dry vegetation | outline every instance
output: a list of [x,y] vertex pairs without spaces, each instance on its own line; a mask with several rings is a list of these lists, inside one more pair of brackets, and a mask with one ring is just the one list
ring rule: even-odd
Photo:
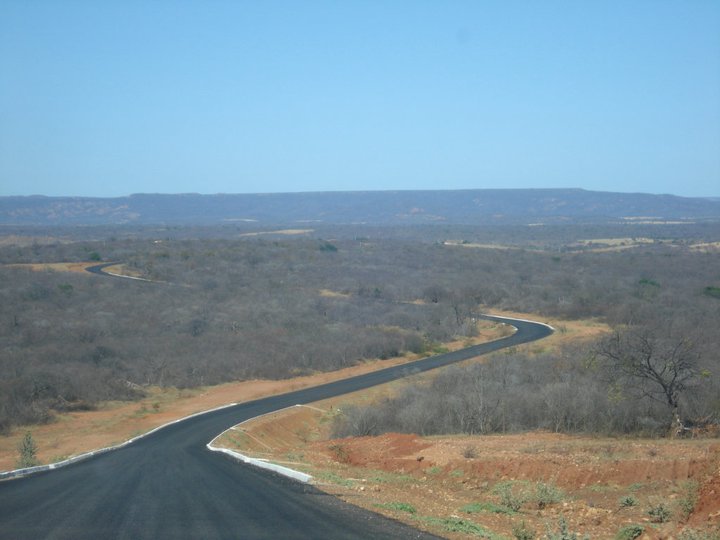
[[[685,539],[710,539],[719,520],[718,440],[668,440],[676,416],[684,423],[683,435],[711,433],[720,420],[720,334],[714,331],[720,318],[719,230],[708,225],[634,225],[598,229],[591,226],[484,229],[436,227],[395,229],[343,228],[286,234],[242,236],[249,231],[234,226],[220,230],[93,230],[96,240],[73,239],[70,231],[59,242],[36,230],[31,237],[48,241],[0,241],[0,449],[0,468],[11,468],[16,445],[30,428],[44,463],[120,441],[175,418],[215,406],[334,379],[395,362],[402,362],[500,335],[500,327],[477,326],[476,312],[492,310],[551,321],[558,331],[549,339],[404,384],[396,384],[263,420],[227,434],[227,444],[308,469],[328,489],[350,500],[445,535],[530,538],[530,528],[540,537],[563,516],[571,529],[605,539],[636,523],[647,537],[677,537],[683,528],[705,530]],[[99,260],[122,262],[117,272],[159,283],[103,278],[82,271]],[[675,369],[682,384],[667,388],[652,379],[666,365]],[[650,372],[635,369],[648,343]]]
[[[312,474],[315,485],[350,502],[448,538],[518,538],[523,529],[539,538],[550,529],[556,531],[561,518],[571,529],[593,538],[627,538],[621,534],[637,533],[644,538],[714,538],[720,524],[720,443],[715,439],[682,440],[568,435],[539,431],[502,435],[442,436],[390,433],[374,436],[332,439],[334,424],[346,408],[376,403],[402,392],[410,384],[426,385],[437,375],[425,374],[413,381],[397,382],[373,390],[291,409],[246,422],[225,433],[219,443],[246,455],[262,458]],[[594,338],[610,329],[594,321],[564,322],[565,330],[543,342],[547,350],[558,350],[568,343]],[[529,344],[520,351],[536,357],[538,344]],[[465,363],[471,365],[488,361],[483,358]],[[559,327],[563,322],[550,321]]]
[[[96,449],[114,445],[146,432],[171,421],[227,404],[246,401],[317,385],[416,360],[421,356],[415,354],[407,354],[402,356],[381,360],[371,360],[352,367],[329,372],[281,380],[253,380],[180,390],[173,387],[145,387],[146,396],[136,401],[109,401],[99,404],[95,410],[75,411],[55,415],[54,422],[32,427],[32,435],[38,447],[37,458],[43,463],[52,463]],[[507,327],[482,320],[478,325],[478,332],[474,338],[447,342],[442,345],[449,351],[502,337],[508,333]],[[16,467],[17,449],[27,430],[19,427],[0,439],[0,471],[11,470]]]

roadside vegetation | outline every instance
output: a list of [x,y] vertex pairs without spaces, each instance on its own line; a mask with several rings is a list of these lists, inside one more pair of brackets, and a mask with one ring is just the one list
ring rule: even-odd
[[[367,400],[367,393],[361,392],[305,406],[288,409],[247,422],[225,433],[217,443],[250,456],[265,459],[311,474],[317,486],[352,503],[379,512],[447,538],[457,539],[474,538],[595,538],[717,538],[717,513],[720,509],[717,493],[720,450],[715,439],[683,439],[574,435],[537,431],[513,434],[425,436],[391,433],[375,436],[332,439],[332,421],[353,404]],[[373,390],[376,398],[395,393],[403,384]],[[430,374],[413,376],[414,381],[432,379]]]
[[[396,398],[396,414],[384,417],[385,428],[429,433],[455,431],[474,433],[542,428],[560,431],[659,433],[671,426],[675,414],[685,422],[717,422],[719,409],[720,337],[714,330],[720,309],[714,290],[720,286],[720,254],[713,247],[720,233],[715,225],[633,228],[641,242],[628,249],[597,252],[587,249],[587,238],[632,238],[628,226],[525,228],[497,230],[434,226],[387,230],[368,227],[317,229],[310,235],[241,236],[241,229],[106,229],[68,230],[62,240],[0,247],[0,370],[0,433],[18,426],[51,421],[56,413],[92,409],[105,400],[138,400],[153,386],[190,388],[252,378],[285,378],[357,365],[367,359],[438,352],[438,342],[472,337],[476,331],[475,314],[485,309],[515,310],[562,318],[600,317],[616,330],[612,338],[539,355],[530,371],[523,368],[527,358],[515,351],[485,365],[447,372],[422,391],[411,389]],[[81,262],[94,260],[123,262],[128,273],[164,283],[134,282],[60,271],[52,267],[38,271],[12,264]],[[519,249],[486,249],[467,246],[489,244],[491,237]],[[417,413],[434,395],[430,418]],[[642,355],[646,344],[653,350],[649,359]]]

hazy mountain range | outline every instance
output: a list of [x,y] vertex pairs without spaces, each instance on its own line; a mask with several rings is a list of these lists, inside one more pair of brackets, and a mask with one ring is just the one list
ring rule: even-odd
[[0,225],[104,225],[125,224],[206,225],[227,223],[308,224],[312,223],[401,225],[439,223],[473,225],[587,222],[720,221],[720,198],[689,198],[670,195],[634,194],[588,191],[579,189],[492,189],[490,190],[322,192],[268,194],[141,194],[112,198],[24,196],[0,197]]

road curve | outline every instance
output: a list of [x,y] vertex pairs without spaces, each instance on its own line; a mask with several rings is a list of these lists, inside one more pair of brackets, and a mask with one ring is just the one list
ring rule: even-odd
[[201,415],[170,425],[124,447],[59,469],[0,483],[0,538],[25,539],[180,539],[335,539],[396,538],[436,538],[410,527],[345,503],[310,486],[236,462],[221,454],[210,452],[204,446],[220,432],[244,420],[289,406],[317,401],[392,381],[413,373],[427,371],[501,349],[544,338],[552,333],[552,328],[539,323],[488,316],[482,316],[487,319],[507,322],[518,328],[515,334],[499,340],[323,385],[240,404]]
[[85,268],[86,271],[94,274],[117,278],[126,279],[136,281],[146,282],[153,283],[166,283],[161,281],[156,281],[144,278],[108,272],[105,271],[106,268],[120,264],[117,262],[108,262],[90,266]]

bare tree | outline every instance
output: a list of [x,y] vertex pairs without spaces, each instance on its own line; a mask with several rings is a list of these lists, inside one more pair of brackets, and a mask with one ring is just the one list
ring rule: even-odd
[[632,329],[623,331],[617,331],[607,339],[600,341],[595,350],[596,356],[606,362],[611,377],[617,383],[644,396],[667,405],[675,415],[679,414],[680,400],[681,395],[688,387],[696,376],[699,356],[693,341],[684,336],[680,337],[667,336],[661,337],[646,329]]

